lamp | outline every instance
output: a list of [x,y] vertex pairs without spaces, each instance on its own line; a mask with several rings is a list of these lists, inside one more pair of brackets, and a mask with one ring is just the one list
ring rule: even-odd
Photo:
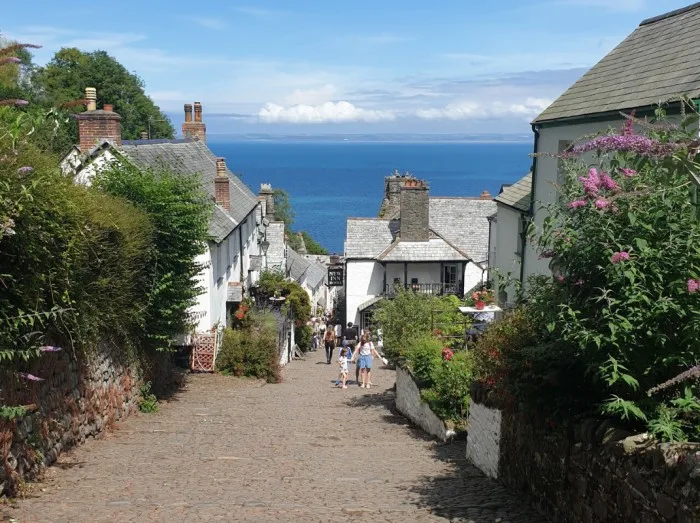
[[267,255],[266,254],[270,245],[270,242],[265,239],[261,242],[260,243],[260,247],[262,251],[263,255]]

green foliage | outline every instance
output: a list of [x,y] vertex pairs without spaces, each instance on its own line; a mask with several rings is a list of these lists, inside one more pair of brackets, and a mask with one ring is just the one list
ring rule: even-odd
[[[700,363],[700,307],[696,291],[700,274],[700,216],[696,200],[698,163],[695,130],[686,128],[687,120],[679,128],[662,121],[659,126],[636,121],[646,135],[635,135],[630,125],[614,137],[594,138],[591,155],[566,163],[567,176],[560,189],[561,200],[549,206],[537,240],[543,256],[550,258],[553,276],[529,281],[527,309],[517,321],[494,327],[501,337],[487,334],[480,342],[482,352],[477,351],[477,372],[514,401],[522,402],[548,415],[568,417],[598,412],[615,418],[634,429],[646,427],[663,439],[678,440],[700,437],[700,426],[694,406],[698,404],[698,382],[692,380],[681,398],[674,376]],[[488,363],[488,350],[500,351],[499,359]]]
[[201,268],[194,259],[205,251],[211,205],[208,195],[202,190],[199,178],[195,175],[174,174],[168,171],[140,170],[125,162],[109,169],[102,170],[93,181],[94,187],[112,195],[126,199],[148,217],[153,226],[153,233],[150,244],[145,250],[147,257],[141,282],[146,294],[146,302],[141,312],[144,341],[147,346],[162,349],[169,346],[174,335],[187,330],[187,309],[196,302],[196,298],[200,292],[196,278]]
[[456,349],[464,349],[465,330],[468,326],[458,309],[460,302],[458,298],[454,296],[438,297],[400,289],[395,298],[379,302],[373,316],[374,322],[383,329],[385,353],[388,358],[401,363],[406,348],[413,340],[435,331],[434,334],[443,337],[443,343]]
[[277,188],[273,190],[274,206],[274,216],[275,220],[284,222],[285,226],[285,230],[291,230],[291,226],[293,225],[295,217],[295,212],[292,207],[288,193],[283,189]]
[[0,406],[0,420],[11,421],[20,418],[24,417],[27,413],[26,407],[22,406]]
[[84,91],[87,86],[97,88],[98,108],[105,103],[114,104],[114,110],[121,115],[122,134],[124,139],[138,139],[141,132],[150,130],[152,138],[173,138],[174,128],[167,117],[144,92],[144,83],[139,77],[129,71],[115,59],[103,51],[83,52],[75,48],[62,48],[47,65],[36,70],[31,81],[38,88],[37,100],[55,107],[84,98]]
[[444,420],[451,420],[459,424],[463,424],[468,415],[470,385],[473,379],[473,360],[471,352],[462,351],[455,353],[451,360],[443,362],[436,370],[433,380],[433,385],[428,389],[422,390],[421,395],[422,399],[428,403],[434,413]]
[[327,249],[324,248],[324,247],[311,237],[309,233],[305,231],[300,231],[305,244],[306,248],[308,254],[321,255],[325,255],[329,254]]
[[143,384],[140,391],[139,407],[139,411],[145,413],[155,413],[159,411],[159,406],[157,398],[151,391],[151,384],[152,383],[148,382]]
[[420,387],[431,387],[434,382],[435,376],[442,363],[442,352],[444,345],[440,340],[431,335],[424,335],[412,340],[407,347],[405,354],[405,365],[417,381]]
[[276,383],[280,381],[279,355],[277,347],[277,320],[273,314],[262,312],[249,312],[250,324],[240,329],[225,329],[221,348],[217,357],[217,371],[227,374],[265,379],[268,383]]

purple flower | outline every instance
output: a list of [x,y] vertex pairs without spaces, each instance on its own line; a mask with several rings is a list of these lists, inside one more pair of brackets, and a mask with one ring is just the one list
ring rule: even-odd
[[579,177],[579,181],[582,183],[585,193],[590,197],[597,195],[601,187],[602,180],[600,174],[596,168],[591,168],[588,172],[587,176]]
[[618,264],[624,261],[629,261],[630,257],[629,253],[625,251],[621,251],[621,252],[614,253],[611,257],[611,263],[616,264]]
[[700,281],[693,279],[689,279],[687,282],[687,289],[690,294],[695,293],[700,287]]
[[25,100],[17,99],[7,99],[5,100],[0,100],[0,106],[7,106],[11,105],[20,106],[24,106],[28,105],[29,102]]
[[16,171],[20,174],[27,174],[33,171],[33,167],[29,166],[25,166],[21,167]]
[[620,190],[620,185],[615,181],[606,173],[603,173],[600,175],[601,185],[604,189],[611,191],[616,191]]
[[37,382],[38,381],[43,381],[43,379],[28,373],[19,372],[18,375],[20,377],[28,380]]
[[595,202],[595,206],[596,208],[601,210],[606,209],[610,205],[609,201],[608,201],[604,199],[597,199]]
[[62,348],[54,346],[40,346],[39,349],[42,352],[57,352],[62,350]]
[[570,202],[568,205],[569,208],[574,209],[581,207],[587,206],[587,202],[584,200],[577,200]]
[[628,168],[621,168],[620,171],[621,174],[628,178],[636,176],[638,174],[636,170]]
[[19,64],[21,63],[21,59],[17,57],[7,57],[5,58],[0,58],[0,65],[11,63],[15,64]]
[[678,149],[682,147],[682,144],[672,143],[666,143],[640,135],[630,134],[624,134],[622,135],[606,135],[597,137],[590,141],[578,145],[574,147],[569,151],[559,156],[564,157],[575,157],[591,151],[610,152],[631,152],[643,157],[660,157],[669,156]]

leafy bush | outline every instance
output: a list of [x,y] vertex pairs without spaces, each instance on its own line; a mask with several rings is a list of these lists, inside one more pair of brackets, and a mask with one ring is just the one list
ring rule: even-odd
[[273,314],[264,312],[249,312],[250,324],[240,329],[225,328],[221,348],[217,357],[216,367],[218,371],[239,376],[261,378],[270,383],[276,383],[280,381],[279,354],[277,346],[277,319]]
[[[697,373],[681,374],[700,361],[700,308],[697,291],[700,287],[700,211],[697,204],[697,150],[695,133],[685,126],[698,120],[695,115],[678,126],[662,121],[652,124],[630,118],[625,128],[576,144],[568,155],[567,176],[558,202],[550,206],[538,239],[541,256],[551,259],[552,276],[529,283],[528,319],[515,317],[492,333],[494,345],[489,345],[489,334],[481,343],[478,372],[496,380],[505,380],[504,387],[513,398],[558,415],[589,414],[592,407],[635,428],[647,427],[664,439],[700,438]],[[496,348],[503,357],[491,366],[484,364],[484,351]],[[532,338],[532,321],[543,326],[539,340]],[[638,134],[632,129],[635,122],[644,134]]]
[[431,387],[421,392],[421,397],[430,406],[432,411],[442,419],[454,421],[458,424],[463,424],[468,415],[470,385],[473,379],[473,358],[470,351],[456,352],[449,360],[445,359],[436,369],[433,376],[433,383]]
[[142,385],[140,392],[139,411],[145,413],[153,413],[158,412],[159,406],[157,398],[151,391],[151,383],[147,382]]
[[444,339],[442,345],[449,345],[456,350],[464,349],[465,329],[469,326],[457,308],[461,303],[458,297],[452,295],[441,297],[418,293],[400,289],[395,298],[379,302],[373,316],[374,322],[382,328],[383,334],[385,355],[392,360],[399,363],[404,360],[407,347],[416,339],[429,334],[433,334]]
[[441,341],[433,336],[429,335],[424,335],[410,342],[404,354],[406,367],[417,380],[419,387],[432,387],[437,369],[442,365],[442,355],[443,345]]

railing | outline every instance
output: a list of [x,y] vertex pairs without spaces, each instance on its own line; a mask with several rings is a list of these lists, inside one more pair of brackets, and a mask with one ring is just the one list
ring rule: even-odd
[[463,289],[461,284],[433,283],[411,283],[407,284],[395,283],[387,284],[384,291],[384,296],[389,298],[394,297],[403,289],[419,294],[423,294],[439,296],[448,295],[457,295],[461,296],[463,293]]

